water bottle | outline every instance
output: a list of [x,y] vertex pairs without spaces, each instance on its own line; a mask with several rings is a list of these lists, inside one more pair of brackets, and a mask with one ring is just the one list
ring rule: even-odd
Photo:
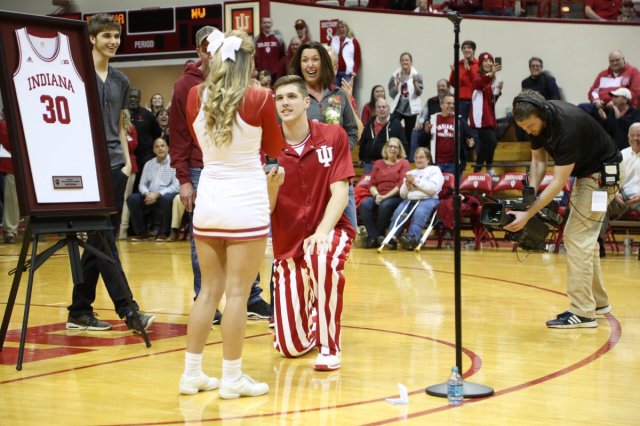
[[463,404],[463,380],[456,365],[451,368],[451,374],[447,382],[447,396],[449,404],[456,406]]
[[624,238],[623,242],[624,246],[624,255],[627,256],[631,256],[632,254],[632,248],[634,240],[632,238],[626,237],[628,238]]

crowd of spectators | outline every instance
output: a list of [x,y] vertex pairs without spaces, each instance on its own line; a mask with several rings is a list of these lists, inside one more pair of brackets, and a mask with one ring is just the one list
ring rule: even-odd
[[573,19],[580,18],[601,21],[640,22],[640,2],[631,0],[585,0],[574,5],[558,2],[531,0],[447,0],[443,1],[433,0],[368,0],[367,8],[395,10],[426,14],[440,14],[452,11],[457,11],[462,14],[468,14],[490,16],[519,17],[557,17],[566,16]]
[[[454,105],[452,93],[454,66],[448,79],[442,78],[437,82],[436,91],[423,102],[423,76],[413,65],[413,58],[410,52],[400,54],[399,66],[391,74],[386,84],[375,84],[371,88],[369,101],[363,105],[359,115],[363,130],[358,132],[358,156],[370,195],[358,200],[358,211],[364,227],[364,247],[373,247],[378,245],[394,214],[400,214],[395,208],[402,201],[400,188],[407,185],[404,174],[399,175],[395,185],[383,185],[383,194],[378,187],[381,172],[394,164],[415,163],[415,153],[421,148],[427,148],[430,166],[436,166],[443,173],[454,173]],[[461,46],[462,58],[458,65],[460,84],[460,113],[459,126],[463,143],[459,155],[462,171],[468,162],[476,160],[472,171],[494,174],[493,159],[500,133],[495,106],[505,84],[500,76],[501,60],[486,51],[476,57],[477,44],[472,40],[465,40]],[[298,36],[292,39],[288,49],[280,55],[281,71],[301,75],[306,81],[311,97],[310,118],[340,124],[347,130],[355,131],[355,126],[345,125],[341,93],[353,103],[352,86],[360,70],[360,46],[346,22],[340,20],[327,48],[336,63],[334,82],[325,77],[330,71],[318,65],[319,59],[309,68],[314,59],[300,54],[312,47],[307,43],[301,43],[300,37],[310,38],[307,23],[299,18],[294,24]],[[621,51],[613,51],[610,55],[610,66],[597,77],[587,96],[590,101],[582,106],[600,121],[621,148],[628,146],[626,135],[630,125],[638,120],[637,98],[640,91],[636,68],[626,63]],[[427,0],[413,2],[399,1],[386,6],[422,13],[439,13],[448,8],[488,15],[513,15],[515,2],[484,1],[480,7],[472,1],[442,3],[436,7]],[[544,58],[533,56],[528,61],[529,74],[521,82],[521,88],[534,90],[548,100],[562,100],[562,91],[552,73],[544,69]],[[627,2],[619,2],[627,20],[633,17]],[[526,140],[525,134],[512,122],[518,140]],[[394,150],[397,143],[402,149],[389,160],[387,149]],[[596,13],[604,13],[598,2],[589,2]],[[264,30],[256,40],[256,48],[268,35]],[[272,31],[272,21],[268,18],[262,18],[268,31]],[[388,247],[393,248],[399,244],[393,238]],[[404,247],[411,247],[415,241],[405,241]],[[526,2],[522,2],[521,8],[528,11]],[[353,147],[353,133],[349,135]]]
[[[391,73],[388,81],[372,86],[369,101],[359,109],[353,97],[353,84],[361,68],[360,44],[346,21],[340,20],[329,43],[325,46],[313,41],[309,27],[303,19],[295,20],[294,27],[296,33],[287,46],[269,16],[260,20],[260,33],[254,39],[256,49],[254,78],[257,84],[269,89],[281,75],[298,74],[304,79],[312,99],[308,117],[322,122],[339,124],[347,131],[351,148],[359,147],[358,159],[365,175],[376,173],[371,199],[358,209],[362,219],[367,215],[375,217],[378,206],[376,198],[400,198],[402,185],[407,186],[404,174],[397,177],[397,183],[381,196],[377,186],[381,167],[390,162],[387,151],[399,143],[401,148],[390,161],[418,165],[414,157],[420,148],[427,148],[429,167],[436,166],[444,173],[452,173],[455,167],[453,147],[454,109],[452,91],[454,64],[449,77],[438,80],[435,93],[424,93],[423,75],[414,67],[412,53],[402,52],[398,67]],[[176,240],[185,208],[174,190],[158,214],[147,206],[144,191],[155,176],[145,184],[140,179],[146,164],[160,161],[153,147],[161,141],[170,146],[169,118],[171,105],[166,105],[161,93],[153,93],[145,107],[140,104],[142,92],[133,86],[129,92],[129,121],[126,125],[133,167],[124,200],[143,200],[142,203],[124,203],[119,238]],[[467,39],[461,46],[462,58],[457,66],[460,78],[460,126],[462,144],[460,157],[462,171],[467,162],[475,160],[474,171],[493,173],[493,158],[498,139],[495,105],[504,84],[500,77],[501,65],[489,51],[476,56],[476,42]],[[627,135],[629,127],[640,120],[640,71],[626,62],[622,52],[614,49],[609,56],[609,67],[598,74],[581,107],[599,121],[621,149],[628,146]],[[450,9],[469,13],[514,16],[515,1],[451,1],[436,3],[426,0],[390,2],[381,6],[421,13],[440,13]],[[543,58],[535,56],[528,60],[529,75],[521,81],[521,89],[532,89],[551,101],[562,99],[562,91],[553,75],[544,68]],[[638,19],[636,5],[629,1],[585,1],[585,15],[591,19],[633,21]],[[375,245],[379,236],[388,226],[394,211],[381,215],[385,226],[376,218],[377,228],[369,224],[367,245]],[[9,218],[5,223],[4,242],[14,242],[16,231],[7,228],[13,221]],[[355,226],[357,220],[352,187],[348,212]],[[141,213],[144,219],[134,227],[129,217]],[[520,10],[530,12],[530,2],[521,1]],[[517,140],[526,140],[524,133],[515,125]],[[372,0],[368,7],[381,7]],[[128,211],[134,205],[135,212]]]

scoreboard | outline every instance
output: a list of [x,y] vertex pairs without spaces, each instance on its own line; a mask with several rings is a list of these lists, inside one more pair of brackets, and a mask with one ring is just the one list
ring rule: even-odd
[[[198,30],[204,26],[213,26],[221,30],[223,29],[223,16],[221,4],[211,5],[176,7],[168,7],[121,11],[103,12],[113,15],[122,26],[121,44],[115,59],[119,58],[147,56],[185,56],[181,53],[196,51],[195,35]],[[98,13],[84,13],[81,18],[85,20]]]

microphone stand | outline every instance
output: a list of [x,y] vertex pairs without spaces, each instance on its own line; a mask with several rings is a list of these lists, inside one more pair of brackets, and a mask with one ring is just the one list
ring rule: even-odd
[[[454,215],[454,264],[455,312],[455,348],[456,364],[461,375],[463,374],[462,365],[462,338],[461,287],[461,250],[460,227],[461,196],[459,191],[460,187],[460,176],[462,172],[460,168],[460,152],[459,115],[460,111],[459,84],[459,42],[460,22],[464,19],[458,11],[447,12],[447,17],[454,25],[455,40],[454,45],[454,84],[455,92],[454,96],[455,106],[454,133],[455,146],[454,169],[454,195],[453,199]],[[492,388],[483,385],[467,382],[466,379],[463,383],[463,396],[467,398],[477,398],[489,396],[495,392]],[[427,395],[447,398],[447,382],[429,386],[426,390]]]

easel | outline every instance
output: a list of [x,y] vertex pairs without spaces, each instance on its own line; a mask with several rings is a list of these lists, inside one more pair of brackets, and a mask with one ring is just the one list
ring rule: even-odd
[[[23,271],[29,269],[29,273],[19,350],[16,369],[21,370],[22,366],[32,291],[35,271],[47,261],[52,255],[66,245],[68,249],[73,285],[84,285],[79,247],[83,247],[97,257],[115,265],[115,261],[112,256],[104,232],[112,232],[113,228],[108,215],[93,216],[61,217],[32,217],[28,218],[23,242],[16,268],[10,272],[15,274],[9,295],[2,324],[0,328],[0,351],[2,351]],[[124,277],[119,272],[118,282],[133,314],[132,320],[134,328],[141,331],[146,347],[152,346],[145,331],[141,325],[137,310],[134,306],[124,283]],[[37,253],[39,238],[43,234],[65,235],[59,241],[41,253]],[[104,252],[86,243],[76,235],[80,232],[96,232],[102,243]],[[31,258],[27,261],[27,256],[30,242],[32,243]]]

